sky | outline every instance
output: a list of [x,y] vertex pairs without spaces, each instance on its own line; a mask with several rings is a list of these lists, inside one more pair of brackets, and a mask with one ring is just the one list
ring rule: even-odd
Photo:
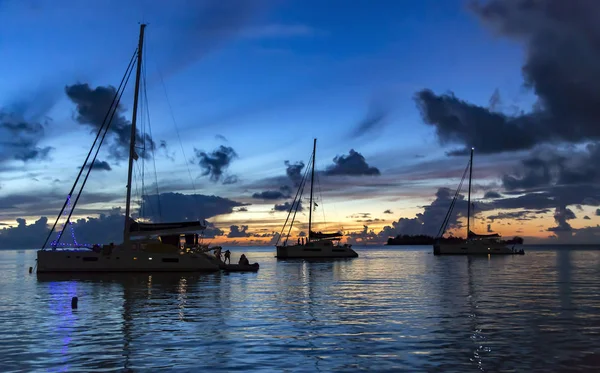
[[[134,217],[157,222],[204,219],[210,223],[205,233],[211,242],[234,245],[272,245],[278,238],[297,187],[297,177],[306,170],[316,137],[315,230],[344,231],[346,243],[378,245],[399,234],[437,234],[468,161],[468,149],[475,147],[473,174],[474,232],[524,236],[526,243],[595,243],[600,233],[600,87],[596,83],[600,77],[600,3],[589,0],[508,1],[266,0],[129,1],[5,0],[0,1],[0,61],[3,80],[0,89],[0,248],[39,247],[55,221],[81,167],[138,43],[139,22],[146,23],[142,87],[138,119],[139,145],[148,145],[134,166]],[[79,242],[119,241],[122,236],[134,79],[132,75],[71,220]],[[454,235],[466,234],[466,190],[462,190],[448,229]],[[307,192],[292,232],[293,240],[308,228]]]

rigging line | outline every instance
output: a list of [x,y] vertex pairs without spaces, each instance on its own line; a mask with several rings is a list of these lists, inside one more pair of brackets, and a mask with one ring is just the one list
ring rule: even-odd
[[323,221],[325,226],[327,225],[324,208],[323,198],[322,195],[322,191],[320,182],[320,178],[317,172],[316,177],[317,181],[317,185],[319,192],[320,199],[322,212],[323,212]]
[[[152,129],[150,119],[149,107],[147,93],[147,80],[146,75],[145,62],[142,66],[143,74],[143,79],[142,83],[143,89],[143,93],[147,115],[148,127],[150,138],[152,138]],[[151,149],[152,153],[152,157],[154,172],[156,188],[157,202],[158,216],[160,221],[162,221],[162,209],[160,200],[160,196],[158,180],[156,169],[156,150],[154,145]],[[147,51],[147,47],[143,52],[145,57]]]
[[444,233],[446,229],[453,210],[465,179],[466,175],[467,172],[470,166],[469,162],[466,167],[460,182],[454,196],[449,209],[447,212],[443,222],[442,227],[440,227],[440,231],[438,231],[438,236]]
[[[130,70],[137,54],[137,48],[136,48],[130,60],[125,73],[116,92],[114,96],[110,106],[105,116],[101,126],[98,130],[98,132],[80,170],[64,204],[60,211],[58,216],[42,246],[42,250],[44,250],[62,215],[77,185],[85,167],[100,135],[106,123],[106,121],[114,105],[118,95],[119,89],[120,91],[122,87],[129,70]],[[115,108],[116,111],[116,105]]]
[[[308,176],[308,167],[304,173],[298,186],[297,192],[289,211],[288,216],[281,231],[277,244],[282,235],[292,211],[293,210],[295,211],[292,219],[290,223],[290,230],[293,225],[297,211],[301,202],[303,190]],[[285,240],[285,244],[289,238],[289,230],[288,234]],[[312,152],[310,158],[312,160]],[[296,205],[295,210],[293,209]],[[309,162],[310,164],[310,159]]]
[[443,236],[445,232],[455,205],[466,176],[468,169],[469,171],[470,164],[470,162],[466,167],[458,187],[448,210],[445,217],[441,227],[440,228],[437,235],[439,237]]
[[182,142],[181,138],[170,101],[168,97],[166,86],[163,79],[162,75],[160,71],[157,66],[157,71],[163,88],[167,104],[169,108],[171,117],[175,128],[184,159],[188,172],[194,193],[194,200],[196,204],[196,208],[199,209],[199,204],[197,200],[196,190],[195,185],[185,152]]
[[[296,203],[296,207],[294,212],[288,233],[286,237],[286,243],[289,238],[293,224],[295,220],[296,215],[298,211],[301,206],[302,195],[308,179],[309,168],[307,166],[304,177],[302,178],[301,185],[300,196],[297,201]],[[309,165],[312,161],[313,157],[312,154],[309,160]],[[310,237],[310,230],[309,232],[307,237]]]
[[[83,181],[72,208],[66,221],[68,223],[76,206],[81,195],[84,187],[88,179],[96,159],[103,142],[108,132],[109,127],[116,112],[122,96],[124,92],[124,88],[120,93],[116,102],[115,108],[112,112],[108,124],[105,129],[104,133],[97,148],[89,168]],[[125,86],[126,86],[133,71],[132,68],[127,75],[125,82]],[[60,236],[56,243],[58,243]]]
[[[275,245],[277,246],[281,238],[286,226],[292,211],[293,210],[299,195],[301,199],[301,193],[300,195],[301,188],[307,176],[307,168],[305,171],[305,173],[301,179],[300,183],[298,186],[296,194],[288,212],[288,214],[280,232],[280,233]],[[291,223],[293,226],[293,221]],[[312,159],[312,155],[311,153],[311,157]],[[287,242],[287,237],[286,240]]]

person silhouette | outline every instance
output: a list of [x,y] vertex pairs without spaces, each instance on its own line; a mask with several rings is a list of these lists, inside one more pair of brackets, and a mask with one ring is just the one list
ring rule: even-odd
[[225,264],[228,260],[229,262],[230,265],[231,263],[230,264],[231,260],[230,257],[231,253],[230,250],[226,250],[224,253],[224,262]]

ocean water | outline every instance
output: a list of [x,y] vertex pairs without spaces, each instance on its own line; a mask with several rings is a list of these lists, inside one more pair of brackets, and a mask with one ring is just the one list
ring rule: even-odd
[[[28,268],[34,265],[35,250],[0,251],[0,372],[200,372],[217,371],[290,372],[400,372],[600,372],[600,251],[563,248],[527,248],[526,256],[492,257],[433,257],[430,247],[357,248],[359,259],[316,262],[275,260],[272,248],[233,248],[234,261],[242,251],[261,265],[259,273],[78,275],[68,276],[28,274]],[[71,297],[79,296],[79,308],[71,310]]]

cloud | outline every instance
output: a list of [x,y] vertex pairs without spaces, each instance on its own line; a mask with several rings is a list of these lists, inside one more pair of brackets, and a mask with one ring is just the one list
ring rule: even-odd
[[[98,159],[94,162],[93,169],[93,170],[106,171],[111,171],[112,169],[109,163],[105,161],[99,160]],[[87,165],[86,164],[86,169],[89,169],[91,163]]]
[[393,214],[393,212],[389,209],[386,210],[382,213],[387,214]]
[[507,174],[502,177],[503,187],[509,191],[516,190],[523,190],[554,185],[577,185],[600,182],[600,143],[589,143],[582,149],[571,147],[566,149],[542,147],[536,149],[525,159],[521,161],[519,166],[511,174]]
[[211,196],[199,194],[161,193],[158,199],[156,194],[143,196],[141,209],[142,216],[156,222],[173,222],[189,220],[201,220],[208,219],[215,216],[232,213],[236,207],[241,207],[246,204],[228,199],[216,196]]
[[545,214],[551,211],[550,209],[542,209],[538,210],[526,210],[503,212],[499,212],[493,215],[488,216],[487,218],[492,221],[505,219],[512,220],[532,220],[536,219],[540,215]]
[[240,208],[235,211],[237,212],[246,212],[249,210],[245,207],[240,207]]
[[[275,204],[273,208],[273,211],[284,212],[289,212],[291,207],[292,207],[292,203],[290,202],[286,202],[282,204]],[[298,212],[299,211],[303,211],[304,209],[302,202],[299,202]]]
[[557,224],[557,226],[548,228],[548,231],[554,232],[558,235],[566,235],[571,236],[573,230],[571,226],[568,222],[568,220],[576,219],[576,216],[573,211],[563,206],[556,208],[554,216],[555,221]]
[[[98,218],[90,217],[83,219],[79,219],[73,222],[72,226],[77,242],[81,244],[88,244],[117,242],[122,242],[122,238],[124,223],[124,216],[121,212],[119,207],[110,211],[106,214],[101,214]],[[19,218],[16,219],[18,225],[14,227],[3,228],[0,232],[0,248],[10,248],[15,249],[40,248],[48,234],[50,230],[47,217],[43,216],[33,224],[27,225],[25,219]],[[66,233],[62,235],[61,242],[68,243],[73,243],[69,226]],[[51,240],[55,240],[59,231],[55,231],[51,237]],[[57,229],[63,228],[60,224]]]
[[484,194],[484,199],[497,199],[502,197],[500,193],[493,191],[489,191]]
[[[381,231],[377,233],[366,225],[364,226],[362,231],[349,233],[350,242],[365,244],[372,243],[376,243],[380,244],[386,242],[388,238],[400,235],[422,235],[435,236],[438,232],[443,222],[452,201],[455,192],[447,188],[439,188],[436,193],[436,198],[430,204],[423,207],[423,212],[418,214],[413,218],[407,218],[403,217],[394,222],[390,225],[384,227]],[[448,229],[453,229],[462,227],[458,217],[466,216],[467,202],[462,195],[459,194],[448,225]],[[489,210],[489,206],[481,203],[476,213]]]
[[600,209],[596,209],[595,214],[596,216],[600,216]]
[[303,169],[305,165],[302,161],[293,163],[287,160],[284,163],[286,167],[286,174],[290,180],[294,183],[294,186],[299,186],[302,179],[302,169]]
[[257,199],[270,200],[276,200],[290,198],[290,188],[286,186],[282,186],[279,190],[269,190],[258,193],[254,193],[251,197]]
[[227,138],[225,136],[218,134],[216,136],[215,134],[215,139],[220,141],[227,142],[228,142]]
[[522,68],[525,86],[533,91],[539,100],[530,112],[511,115],[492,111],[488,108],[468,103],[450,94],[438,95],[427,89],[418,92],[415,97],[424,121],[435,128],[438,139],[443,144],[457,144],[464,146],[449,153],[453,154],[463,154],[473,145],[481,154],[530,149],[539,144],[563,142],[572,143],[600,139],[600,128],[597,124],[600,117],[600,87],[596,83],[600,78],[600,65],[593,62],[600,59],[600,29],[594,16],[600,12],[600,2],[590,1],[567,2],[562,0],[535,1],[527,0],[501,1],[491,0],[484,3],[472,2],[471,9],[485,25],[499,35],[524,44],[526,60]]
[[19,114],[0,111],[0,162],[13,159],[25,162],[49,160],[49,155],[53,148],[49,146],[41,147],[39,145],[45,134],[45,130],[48,120],[44,123],[27,121]]
[[351,149],[348,155],[336,156],[333,160],[334,164],[326,168],[325,174],[330,176],[335,175],[347,175],[351,176],[374,175],[380,175],[380,171],[376,167],[372,167],[368,165],[364,157],[353,149]]
[[207,222],[206,228],[202,233],[202,237],[204,238],[213,239],[220,236],[222,236],[226,233],[224,231],[216,227],[213,223],[209,222]]
[[[73,85],[65,87],[65,92],[70,100],[76,105],[76,115],[75,120],[80,124],[88,127],[95,135],[102,126],[116,94],[116,89],[112,86],[98,86],[93,89],[87,84],[78,83]],[[117,161],[125,160],[129,158],[129,153],[131,133],[131,122],[122,114],[125,110],[123,106],[119,103],[107,133],[113,140],[109,147],[109,157]],[[156,147],[154,140],[147,134],[143,134],[136,128],[136,146],[146,149],[138,153],[140,157],[148,159]],[[108,116],[107,121],[111,118]]]
[[586,216],[583,217],[584,220],[591,220],[591,218],[590,217],[586,215]]
[[202,170],[202,176],[209,176],[211,181],[216,182],[223,180],[223,182],[229,184],[237,182],[237,178],[234,176],[224,176],[224,173],[232,162],[237,156],[237,154],[232,147],[221,146],[210,153],[208,153],[194,148],[196,159],[199,165]]
[[230,231],[227,235],[228,238],[249,237],[252,235],[248,232],[247,233],[248,227],[249,226],[245,225],[240,226],[236,225],[231,225],[230,227]]

